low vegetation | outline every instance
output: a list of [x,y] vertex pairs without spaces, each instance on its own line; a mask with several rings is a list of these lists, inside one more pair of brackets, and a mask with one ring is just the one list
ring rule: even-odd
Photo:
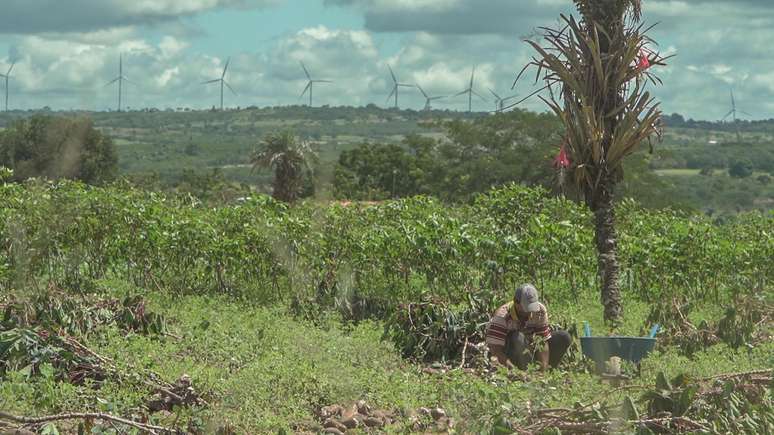
[[175,197],[121,187],[95,188],[72,182],[31,182],[0,187],[1,209],[0,284],[2,288],[0,419],[1,424],[77,433],[79,427],[110,433],[127,424],[109,420],[110,416],[155,427],[156,433],[174,427],[194,433],[316,432],[356,422],[358,430],[414,431],[435,430],[515,432],[520,431],[606,432],[615,427],[644,431],[761,433],[774,427],[771,389],[772,321],[772,216],[752,212],[720,225],[707,219],[670,211],[649,211],[628,200],[619,206],[623,301],[627,310],[617,333],[641,335],[656,321],[665,325],[656,350],[643,364],[642,375],[621,388],[603,381],[574,346],[559,371],[510,373],[489,366],[481,341],[482,325],[518,282],[533,281],[542,289],[554,321],[576,334],[585,319],[596,332],[606,331],[597,293],[591,215],[580,206],[538,190],[512,186],[477,197],[472,204],[451,207],[423,197],[366,205],[324,205],[305,203],[290,207],[259,195],[228,206],[209,208],[187,196]]

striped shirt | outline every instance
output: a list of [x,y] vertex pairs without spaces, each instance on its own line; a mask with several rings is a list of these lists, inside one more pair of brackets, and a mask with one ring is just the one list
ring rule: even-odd
[[515,320],[511,314],[511,303],[507,303],[496,310],[489,322],[486,331],[486,342],[488,346],[505,346],[508,334],[514,331],[520,331],[529,337],[536,334],[542,336],[546,339],[551,339],[551,334],[546,307],[541,304],[538,311],[531,313],[523,313],[519,312]]

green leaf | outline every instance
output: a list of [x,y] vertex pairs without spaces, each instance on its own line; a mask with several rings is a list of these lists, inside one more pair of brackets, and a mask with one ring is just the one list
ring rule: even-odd
[[43,428],[40,433],[42,435],[59,435],[59,432],[56,426],[52,423],[47,423]]
[[630,396],[625,396],[623,404],[623,414],[625,419],[630,420],[635,420],[639,419],[639,413],[634,402]]
[[656,380],[656,388],[659,390],[671,391],[673,388],[666,376],[664,372],[663,371],[658,373]]

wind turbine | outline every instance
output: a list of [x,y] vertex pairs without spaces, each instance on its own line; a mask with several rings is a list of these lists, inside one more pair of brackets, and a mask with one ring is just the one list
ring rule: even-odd
[[[733,92],[733,87],[730,92],[731,98],[731,109],[722,119],[724,122],[729,116],[733,116],[732,117],[733,122],[736,127],[737,141],[741,141],[741,136],[738,123],[737,115],[737,109],[735,101],[734,93]],[[738,111],[748,116],[753,116],[745,111],[740,110]]]
[[236,96],[237,94],[225,79],[225,76],[230,63],[230,58],[228,58],[223,70],[222,74],[220,78],[207,81],[200,83],[203,84],[220,83],[220,110],[223,111],[224,105],[224,86],[226,87]]
[[129,83],[134,83],[123,75],[122,58],[121,54],[119,57],[119,75],[114,79],[105,85],[106,87],[114,83],[118,82],[118,112],[122,111],[121,110],[122,104],[122,92],[123,82],[125,81]]
[[490,92],[495,98],[495,112],[503,112],[505,108],[505,102],[512,99],[517,97],[517,95],[515,95],[503,98],[501,97],[490,88],[488,88]]
[[394,94],[395,102],[395,108],[398,109],[398,91],[400,87],[416,87],[410,84],[399,83],[389,63],[388,66],[394,85],[391,92],[387,98],[387,102]]
[[454,97],[460,96],[468,93],[469,101],[469,108],[468,113],[472,112],[472,95],[476,95],[484,101],[487,100],[479,94],[473,89],[475,70],[475,65],[472,70],[470,81],[468,88],[454,95]]
[[416,86],[420,91],[426,99],[426,103],[424,109],[426,111],[432,110],[431,103],[432,101],[444,98],[446,98],[446,96],[437,96],[431,97],[425,92],[421,86],[417,84]]
[[12,63],[6,74],[0,74],[0,78],[1,77],[5,79],[5,111],[8,112],[8,106],[9,84],[9,80],[11,76],[11,72],[15,65],[15,61],[14,63]]
[[299,98],[303,98],[307,91],[309,91],[309,108],[313,107],[313,87],[314,83],[333,83],[329,80],[313,80],[310,74],[302,61],[300,63],[308,80],[307,84]]

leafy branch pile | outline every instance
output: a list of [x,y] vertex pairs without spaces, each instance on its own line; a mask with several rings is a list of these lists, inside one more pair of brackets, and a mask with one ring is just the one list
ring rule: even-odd
[[[207,404],[192,387],[190,378],[184,376],[173,384],[164,381],[154,372],[121,369],[115,362],[91,350],[75,338],[93,335],[112,325],[124,332],[151,335],[166,334],[166,318],[146,309],[146,301],[140,296],[130,296],[123,299],[103,299],[89,302],[86,298],[69,296],[61,291],[50,290],[30,301],[12,300],[1,305],[4,312],[0,322],[0,380],[11,373],[24,374],[29,378],[38,377],[96,389],[100,389],[105,381],[112,380],[135,385],[140,389],[149,391],[150,396],[145,407],[148,413],[171,410],[173,406],[202,406]],[[70,413],[37,419],[0,414],[0,419],[28,425],[34,425],[63,420],[83,420],[93,427],[95,420],[111,421],[132,426],[155,433],[167,433],[167,429],[105,414],[85,413]]]
[[660,342],[664,345],[674,345],[683,353],[689,356],[718,343],[723,342],[733,349],[745,346],[750,348],[771,340],[774,336],[774,306],[760,294],[740,298],[725,310],[724,314],[715,321],[702,320],[697,326],[689,318],[695,303],[684,298],[678,298],[658,304],[653,304],[647,320],[647,324],[661,324],[663,331]]
[[774,371],[770,369],[744,373],[732,373],[704,379],[692,379],[685,375],[679,375],[670,380],[663,372],[658,374],[654,387],[625,386],[621,389],[643,389],[638,400],[626,395],[622,403],[611,404],[603,399],[584,404],[578,403],[572,408],[530,409],[528,417],[519,421],[518,413],[511,409],[505,409],[494,426],[494,433],[563,433],[604,434],[614,432],[622,432],[643,434],[664,433],[703,433],[707,434],[736,433],[754,434],[771,432],[774,428],[774,396],[771,389]]

